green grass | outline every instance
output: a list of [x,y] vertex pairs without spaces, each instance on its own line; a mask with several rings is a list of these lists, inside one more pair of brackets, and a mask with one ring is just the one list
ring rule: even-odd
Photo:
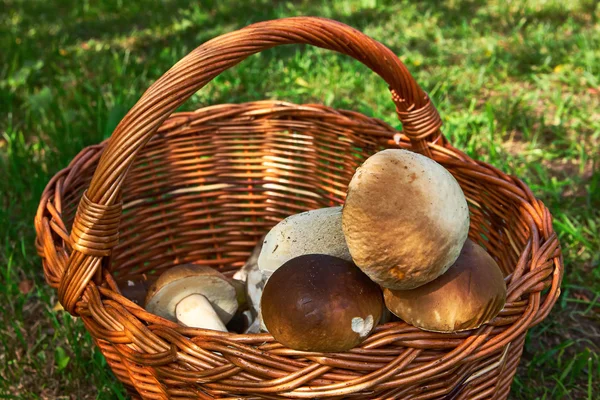
[[[561,298],[545,322],[531,330],[510,397],[516,399],[596,399],[600,397],[600,87],[600,8],[595,1],[417,1],[334,1],[328,2],[147,0],[143,1],[103,0],[33,1],[0,0],[0,215],[0,302],[3,311],[0,323],[0,398],[37,399],[122,399],[125,395],[79,320],[54,309],[57,294],[46,285],[34,245],[33,219],[44,184],[85,146],[97,143],[107,136],[146,88],[175,62],[205,40],[260,20],[297,15],[318,15],[344,21],[387,45],[399,55],[433,99],[444,119],[444,131],[453,144],[469,154],[522,178],[552,211],[563,249],[566,271]],[[345,57],[317,49],[300,46],[274,49],[251,58],[238,67],[223,74],[184,105],[187,110],[211,104],[273,98],[298,102],[317,102],[361,112],[397,124],[385,83],[363,66]],[[27,280],[33,281],[33,289],[27,292]]]

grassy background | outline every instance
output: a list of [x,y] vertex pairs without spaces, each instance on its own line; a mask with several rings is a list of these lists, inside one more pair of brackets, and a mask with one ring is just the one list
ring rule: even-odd
[[[0,0],[0,265],[0,398],[37,399],[121,399],[125,395],[78,320],[55,308],[57,295],[45,285],[39,258],[35,255],[33,218],[42,191],[48,180],[84,147],[105,139],[144,90],[176,61],[205,40],[260,20],[297,15],[317,15],[342,20],[379,40],[398,53],[441,111],[446,136],[459,148],[525,180],[553,212],[567,264],[562,296],[547,320],[530,331],[524,355],[510,397],[516,399],[596,399],[600,397],[600,151],[600,8],[595,1],[390,1],[277,1],[89,0],[35,1]],[[273,98],[302,102],[318,102],[379,117],[397,126],[386,85],[355,61],[317,49],[298,46],[275,49],[253,57],[231,71],[226,72],[185,105],[188,110],[211,104]]]

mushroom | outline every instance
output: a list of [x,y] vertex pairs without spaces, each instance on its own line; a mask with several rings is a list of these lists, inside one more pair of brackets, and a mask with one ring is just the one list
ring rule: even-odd
[[245,282],[245,291],[249,306],[255,317],[258,313],[258,311],[263,288],[266,281],[266,276],[259,270],[257,261],[262,248],[264,237],[257,243],[250,256],[242,268],[241,268],[234,274],[233,278],[237,280]]
[[222,331],[227,332],[225,325],[232,319],[239,307],[238,300],[239,293],[232,281],[217,271],[209,267],[190,264],[184,264],[172,268],[163,273],[148,291],[145,306],[146,310],[164,318],[191,327]]
[[358,267],[380,286],[397,290],[412,289],[431,281],[445,272],[456,260],[468,235],[469,223],[469,211],[465,197],[456,179],[444,168],[434,161],[422,155],[401,149],[389,149],[377,153],[369,158],[357,169],[350,182],[342,212],[342,224],[346,242],[353,260]]
[[262,322],[260,315],[260,301],[264,286],[267,280],[267,276],[258,268],[258,258],[262,248],[265,236],[257,243],[250,256],[242,268],[241,268],[234,274],[233,278],[245,282],[245,291],[250,314],[244,314],[248,325],[244,331],[246,333],[259,333],[261,330],[266,332],[266,328]]
[[342,230],[342,208],[338,206],[313,210],[290,216],[280,222],[268,232],[264,240],[263,246],[258,259],[258,268],[268,277],[284,263],[295,257],[307,254],[324,254],[338,257],[349,261],[353,261],[346,244]]
[[454,332],[475,329],[493,319],[502,309],[506,301],[506,287],[502,273],[499,267],[492,257],[480,246],[468,239],[458,258],[448,271],[433,281],[414,289],[405,291],[384,289],[384,295],[385,303],[391,312],[406,322],[427,331],[442,332]]
[[278,342],[292,349],[305,351],[324,352],[339,352],[351,349],[363,341],[380,321],[384,304],[380,288],[351,262],[333,256],[320,254],[308,254],[291,259],[275,271],[268,281],[264,289],[261,304],[262,317],[268,330]]
[[247,289],[253,314],[257,322],[248,333],[257,333],[261,331],[267,332],[267,329],[263,322],[261,313],[260,304],[264,288],[268,279],[267,275],[262,272],[258,267],[257,267],[249,272],[247,282]]

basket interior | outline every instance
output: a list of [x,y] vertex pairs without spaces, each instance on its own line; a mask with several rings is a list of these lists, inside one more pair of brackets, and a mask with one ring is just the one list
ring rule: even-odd
[[[283,218],[307,210],[344,204],[346,186],[356,169],[369,155],[388,147],[411,147],[406,140],[397,145],[390,140],[397,131],[380,121],[351,113],[325,111],[321,108],[275,105],[267,111],[257,105],[255,110],[251,107],[225,113],[218,107],[173,115],[139,154],[123,186],[124,211],[120,231],[120,243],[113,253],[111,269],[115,280],[131,279],[142,274],[159,274],[167,268],[179,263],[195,263],[212,266],[229,275],[242,265],[261,236]],[[529,235],[525,224],[519,224],[519,208],[501,193],[501,188],[492,183],[488,184],[454,163],[449,164],[447,155],[434,151],[434,158],[448,169],[458,180],[468,200],[471,213],[470,237],[482,245],[497,261],[506,275],[513,269]],[[96,165],[92,163],[82,173],[67,199],[64,207],[67,224],[71,223],[81,194],[89,184]]]
[[[525,332],[537,311],[544,318],[555,296],[538,308],[542,281],[552,272],[555,241],[540,245],[546,255],[530,262],[531,250],[525,251],[528,240],[539,241],[539,230],[547,213],[520,183],[485,164],[477,164],[453,148],[431,146],[433,158],[453,173],[465,193],[471,212],[470,237],[489,251],[507,276],[516,268],[539,269],[519,278],[510,288],[518,293],[497,318],[484,328],[487,334],[463,332],[448,335],[421,331],[398,320],[377,327],[367,347],[316,360],[305,358],[260,335],[240,335],[233,340],[194,334],[187,328],[163,328],[150,313],[123,314],[124,307],[91,296],[83,320],[117,376],[130,389],[166,398],[166,392],[178,398],[214,398],[199,395],[201,389],[221,397],[230,388],[236,393],[254,393],[255,379],[265,379],[266,390],[287,391],[279,382],[282,373],[293,377],[314,368],[334,368],[310,380],[301,390],[326,389],[327,397],[340,398],[328,385],[347,385],[388,369],[399,372],[397,377],[353,394],[356,398],[372,398],[373,390],[381,394],[380,399],[397,398],[414,393],[416,398],[487,398],[497,391],[497,398],[506,398],[523,348]],[[191,263],[212,266],[231,276],[243,264],[262,235],[283,218],[307,210],[343,204],[346,188],[356,169],[368,157],[381,149],[399,146],[410,149],[410,142],[391,126],[360,114],[316,105],[305,106],[265,101],[238,105],[221,105],[173,115],[139,153],[122,187],[123,213],[120,229],[120,241],[110,258],[110,272],[119,285],[142,274],[157,275],[176,264]],[[90,182],[105,143],[82,151],[51,193],[69,232],[79,201]],[[235,380],[216,380],[203,388],[188,377],[233,366],[230,351],[236,352],[235,359],[246,367]],[[112,326],[118,320],[134,339],[121,332],[107,336],[106,326]],[[156,365],[156,354],[144,349],[148,340],[155,344],[166,364]],[[187,357],[171,363],[174,348]],[[466,382],[477,370],[480,375],[465,388]],[[58,244],[65,235],[55,232],[53,239]],[[534,291],[527,300],[518,290]],[[109,297],[110,289],[105,285],[103,294]],[[193,358],[186,352],[194,347]],[[145,321],[147,328],[133,320]],[[268,398],[288,398],[274,394]]]

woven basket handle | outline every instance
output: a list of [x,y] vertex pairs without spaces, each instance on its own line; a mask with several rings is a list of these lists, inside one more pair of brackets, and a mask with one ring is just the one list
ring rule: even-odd
[[239,63],[251,55],[278,45],[289,44],[309,44],[346,54],[363,63],[379,75],[388,83],[404,133],[411,139],[412,149],[430,156],[427,142],[438,138],[441,134],[439,130],[441,123],[438,113],[426,94],[417,84],[403,64],[393,52],[383,45],[347,25],[332,20],[310,17],[295,17],[258,23],[213,39],[197,48],[177,63],[150,87],[115,129],[104,151],[87,192],[83,196],[76,215],[71,234],[73,251],[63,274],[58,292],[60,301],[65,309],[74,314],[76,303],[81,297],[88,283],[99,271],[103,257],[110,255],[112,249],[118,242],[118,231],[121,212],[120,188],[136,155],[173,111],[221,72]]

